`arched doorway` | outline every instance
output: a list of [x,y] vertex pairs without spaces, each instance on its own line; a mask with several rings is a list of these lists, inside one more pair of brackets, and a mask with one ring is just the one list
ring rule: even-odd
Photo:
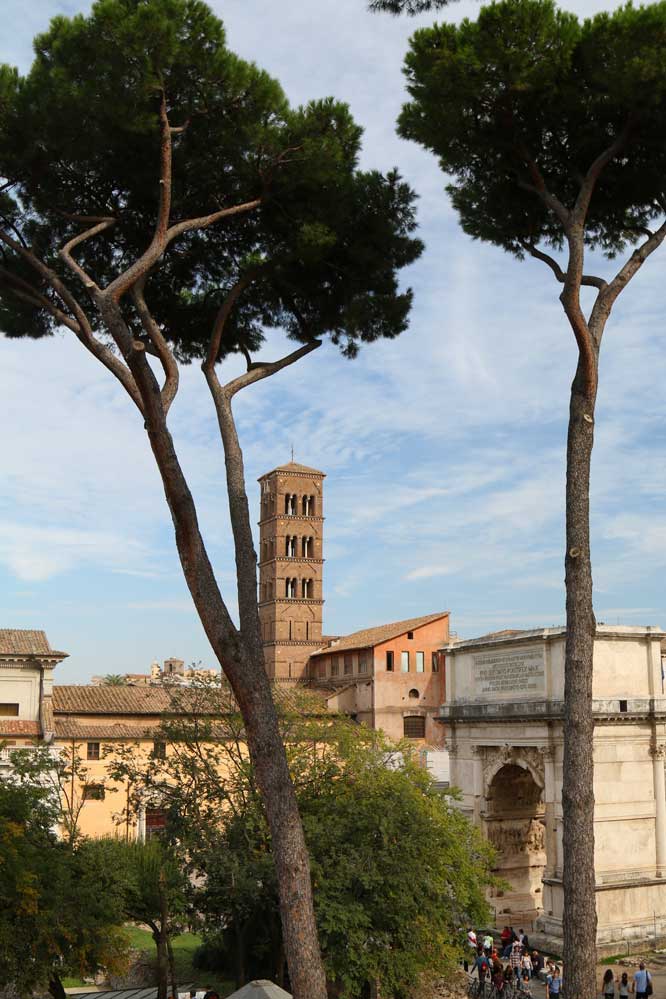
[[496,909],[498,922],[505,921],[528,928],[542,911],[543,886],[542,879],[546,861],[543,793],[529,769],[516,762],[501,766],[491,780],[487,790],[485,819],[487,837],[498,853],[496,872],[511,887],[494,891],[492,901]]

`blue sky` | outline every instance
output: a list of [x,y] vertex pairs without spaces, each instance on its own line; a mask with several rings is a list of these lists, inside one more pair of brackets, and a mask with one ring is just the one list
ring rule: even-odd
[[[416,292],[410,329],[397,341],[370,345],[351,363],[327,345],[294,367],[240,395],[236,406],[255,521],[258,475],[287,460],[293,442],[296,459],[325,471],[325,631],[335,633],[450,608],[453,629],[467,637],[497,628],[556,624],[564,619],[563,566],[564,449],[569,386],[575,363],[575,348],[557,300],[558,287],[543,264],[515,260],[460,233],[443,189],[445,181],[432,157],[395,136],[394,122],[403,98],[401,64],[409,34],[419,22],[368,14],[362,0],[213,0],[211,5],[226,23],[230,47],[275,74],[294,103],[331,94],[348,102],[365,131],[363,165],[387,169],[395,164],[420,194],[419,218],[426,251],[405,277]],[[71,653],[58,672],[59,681],[83,681],[93,673],[139,671],[170,655],[207,663],[214,661],[180,573],[166,504],[140,423],[117,383],[66,333],[45,341],[0,343],[0,425],[3,429],[0,487],[0,627],[45,628],[53,646]],[[603,346],[592,491],[593,552],[597,617],[609,623],[666,624],[663,578],[666,565],[666,401],[666,371],[664,262],[663,248],[632,283],[615,310]],[[209,549],[230,607],[236,606],[222,456],[209,394],[197,369],[187,369],[169,420],[196,497]],[[5,0],[1,59],[28,68],[32,38],[54,15],[87,11],[90,4],[71,0]],[[465,2],[449,8],[448,17],[474,16],[478,6]],[[584,1],[568,7],[584,15],[608,5]],[[276,335],[265,354],[274,357],[284,346]],[[607,274],[611,265],[600,259],[596,269]]]

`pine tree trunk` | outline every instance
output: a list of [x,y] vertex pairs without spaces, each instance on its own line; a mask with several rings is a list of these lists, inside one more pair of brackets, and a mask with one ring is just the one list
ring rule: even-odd
[[[177,546],[184,574],[206,634],[231,685],[245,724],[248,744],[270,827],[272,852],[276,868],[284,939],[294,999],[326,999],[326,980],[319,949],[310,877],[309,858],[269,681],[265,670],[260,639],[253,641],[254,649],[249,650],[245,637],[235,633],[222,599],[199,530],[195,507],[177,458],[170,433],[164,428],[149,429],[149,437],[160,471],[175,528]],[[248,588],[239,594],[239,603],[250,598]],[[256,604],[257,595],[254,589],[252,597]]]
[[566,643],[565,676],[563,804],[564,988],[568,999],[590,999],[596,993],[596,913],[594,847],[594,794],[592,690],[594,638],[596,625],[593,611],[589,513],[590,467],[594,433],[594,399],[585,383],[580,362],[571,392],[567,455],[566,514]]
[[157,999],[167,999],[168,991],[168,954],[165,934],[162,930],[157,936],[156,942],[157,952]]
[[177,549],[188,588],[209,641],[232,688],[244,722],[250,754],[267,815],[271,836],[271,848],[276,870],[283,937],[294,999],[327,999],[326,978],[318,942],[308,855],[304,834],[264,660],[259,623],[255,555],[244,483],[242,453],[232,440],[224,440],[228,492],[237,567],[240,633],[236,628],[224,603],[200,532],[195,504],[181,467],[165,417],[159,385],[142,352],[136,351],[118,303],[107,297],[100,301],[101,315],[129,365],[140,393],[145,413],[145,427],[160,474],[174,525]]

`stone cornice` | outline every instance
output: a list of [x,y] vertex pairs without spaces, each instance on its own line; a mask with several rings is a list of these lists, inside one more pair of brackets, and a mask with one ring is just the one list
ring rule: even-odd
[[[439,721],[450,724],[483,721],[514,722],[519,721],[564,720],[564,700],[539,700],[530,701],[475,703],[467,703],[444,705],[440,708]],[[620,724],[624,725],[646,720],[666,720],[666,698],[630,698],[626,700],[627,710],[620,710],[620,699],[594,699],[592,706],[593,720],[596,725],[605,724]]]
[[292,605],[296,604],[317,605],[323,605],[324,601],[323,599],[306,598],[300,598],[296,597],[292,598],[284,597],[277,597],[257,603],[259,607],[279,603]]
[[323,559],[315,559],[305,558],[298,556],[275,556],[275,557],[265,560],[258,561],[258,566],[261,567],[271,564],[273,562],[286,562],[296,565],[299,563],[319,565],[324,564],[325,560]]
[[292,514],[283,514],[276,514],[266,518],[260,519],[257,523],[259,527],[277,520],[294,521],[309,521],[324,522],[325,518],[322,516],[314,515]]

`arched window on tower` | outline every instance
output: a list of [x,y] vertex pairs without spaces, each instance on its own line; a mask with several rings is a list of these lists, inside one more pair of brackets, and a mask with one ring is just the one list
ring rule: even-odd
[[302,496],[302,511],[303,515],[309,516],[314,514],[315,507],[314,506],[314,496]]
[[304,536],[302,539],[302,558],[313,558],[313,537]]
[[296,536],[287,535],[285,541],[285,552],[287,557],[296,557],[297,553],[297,540]]
[[285,498],[285,514],[289,516],[296,515],[297,511],[297,497],[293,494],[286,493]]
[[312,580],[306,579],[302,579],[302,598],[312,598]]
[[296,588],[297,580],[294,578],[287,577],[285,581],[285,593],[286,597],[290,599],[296,597]]

